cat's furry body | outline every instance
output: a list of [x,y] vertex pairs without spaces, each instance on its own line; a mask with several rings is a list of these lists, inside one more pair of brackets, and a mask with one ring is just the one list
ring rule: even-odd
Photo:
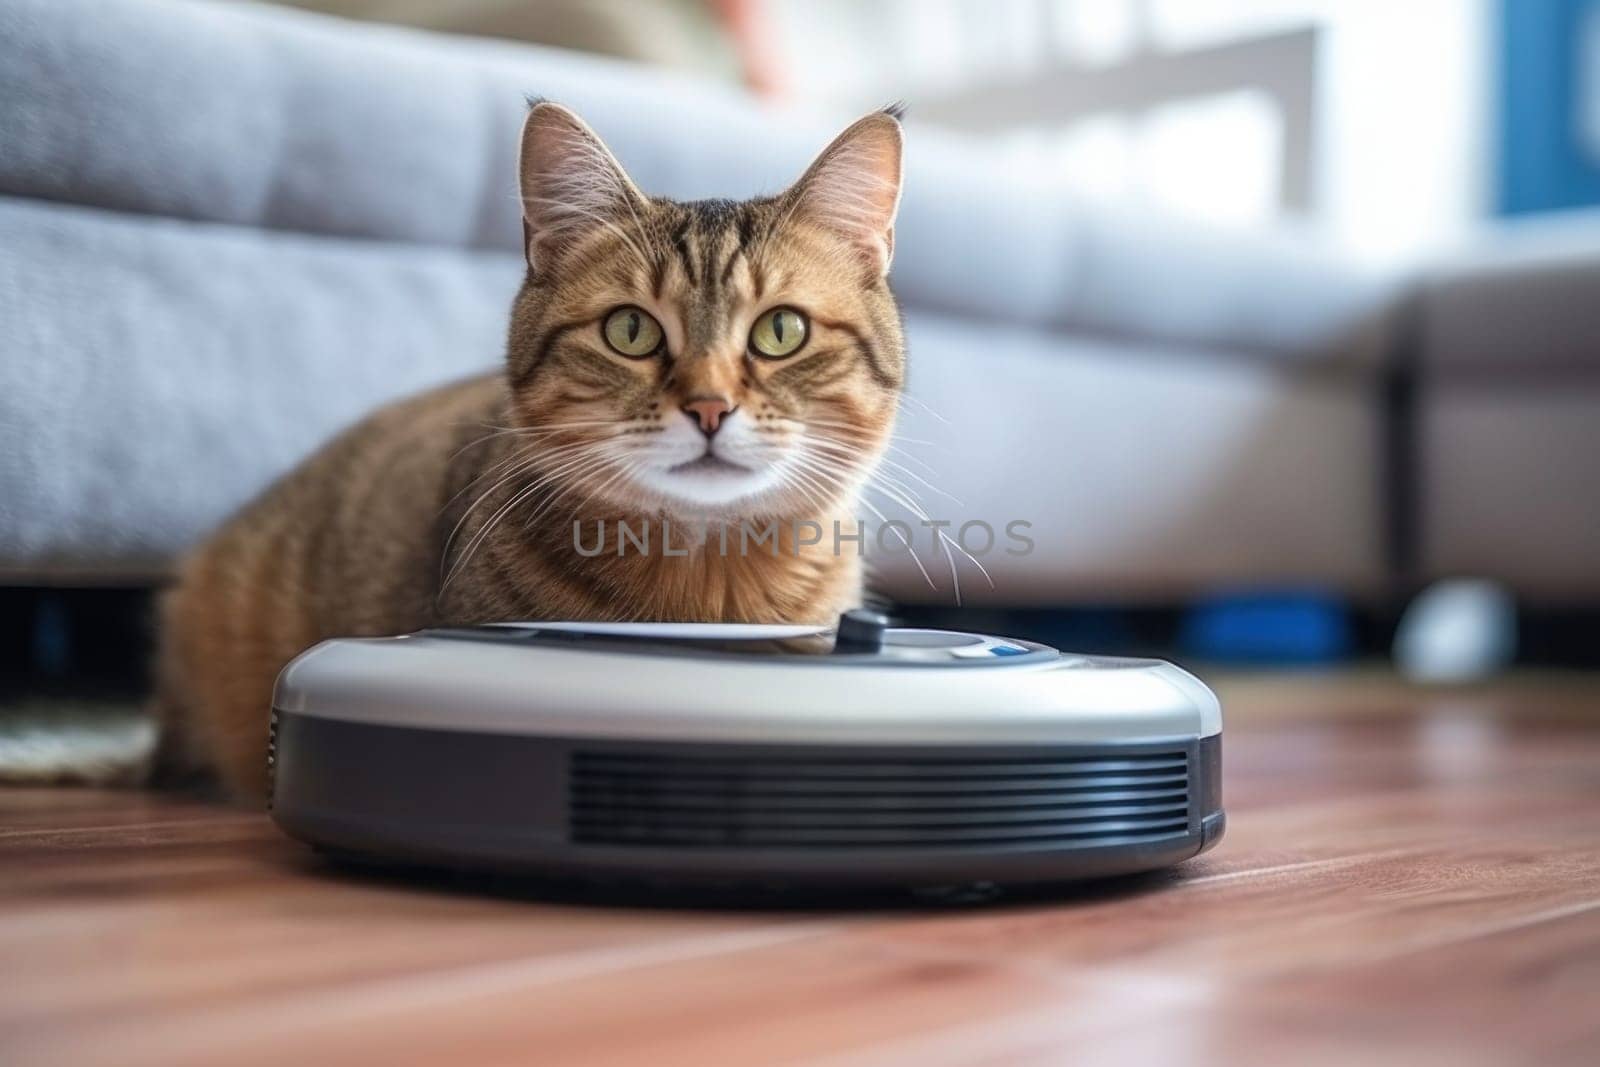
[[[791,534],[795,522],[853,522],[854,496],[889,435],[905,364],[897,311],[885,283],[899,181],[899,127],[892,115],[871,115],[844,133],[785,195],[757,201],[679,204],[640,195],[593,134],[565,109],[536,104],[524,134],[522,168],[529,274],[513,310],[505,372],[445,387],[385,408],[339,436],[236,516],[189,558],[164,605],[157,705],[165,729],[160,760],[166,768],[215,770],[236,793],[259,794],[265,784],[264,748],[273,679],[289,658],[327,636],[401,633],[432,625],[528,618],[826,622],[862,597],[860,559],[830,542],[799,546]],[[779,551],[615,552],[615,520],[656,521],[779,522]],[[792,355],[768,358],[755,348],[755,326],[778,308],[804,309],[805,344]],[[632,358],[606,341],[619,308],[640,311],[660,336],[657,350]],[[572,534],[577,519],[591,532],[609,519],[613,539],[599,556],[579,554]]]

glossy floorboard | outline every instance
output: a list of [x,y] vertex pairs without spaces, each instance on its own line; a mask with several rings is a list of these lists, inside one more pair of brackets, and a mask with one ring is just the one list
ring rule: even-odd
[[1230,835],[1218,850],[1170,874],[1089,887],[1060,899],[956,910],[762,912],[598,907],[358,876],[328,867],[277,835],[262,815],[132,792],[0,789],[0,1064],[289,1063],[684,1064],[1405,1064],[1594,1063],[1600,1046],[1600,686],[1515,684],[1480,693],[1415,694],[1392,684],[1325,687],[1309,680],[1240,687],[1225,756]]

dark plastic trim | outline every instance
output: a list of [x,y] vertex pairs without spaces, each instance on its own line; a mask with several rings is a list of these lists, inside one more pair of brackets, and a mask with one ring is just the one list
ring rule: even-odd
[[[273,732],[273,817],[287,834],[330,852],[386,862],[546,877],[644,880],[654,884],[799,888],[919,888],[984,883],[1015,885],[1062,882],[1156,869],[1180,862],[1214,845],[1221,835],[1220,738],[1035,746],[854,746],[644,743],[516,736],[372,725],[277,712]],[[1183,828],[1171,834],[1110,836],[1089,842],[1055,839],[881,847],[667,847],[578,843],[571,838],[568,773],[574,752],[626,755],[826,760],[896,759],[1029,760],[1144,756],[1177,749],[1188,755],[1189,805]]]

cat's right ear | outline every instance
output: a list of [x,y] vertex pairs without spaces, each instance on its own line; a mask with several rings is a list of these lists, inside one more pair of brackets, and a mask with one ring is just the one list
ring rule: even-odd
[[899,107],[892,107],[865,116],[846,129],[821,153],[799,180],[783,196],[791,205],[791,217],[808,219],[849,241],[878,278],[887,274],[894,246],[894,223],[899,204],[902,176],[902,139]]
[[575,113],[557,104],[538,100],[531,106],[523,128],[520,153],[520,184],[524,225],[524,248],[529,267],[537,272],[570,246],[596,230],[616,225],[641,207],[645,199],[601,140]]

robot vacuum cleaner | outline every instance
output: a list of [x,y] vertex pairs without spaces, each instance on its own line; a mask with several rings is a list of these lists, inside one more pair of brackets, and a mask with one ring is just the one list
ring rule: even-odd
[[272,816],[286,833],[334,855],[372,861],[651,887],[926,890],[1035,885],[1149,870],[1181,862],[1215,845],[1225,828],[1220,795],[1221,712],[1216,697],[1194,677],[1167,662],[1072,655],[1026,641],[939,630],[891,628],[881,615],[851,611],[833,628],[757,625],[533,623],[430,630],[395,638],[327,640],[289,663],[276,682],[270,750]]

